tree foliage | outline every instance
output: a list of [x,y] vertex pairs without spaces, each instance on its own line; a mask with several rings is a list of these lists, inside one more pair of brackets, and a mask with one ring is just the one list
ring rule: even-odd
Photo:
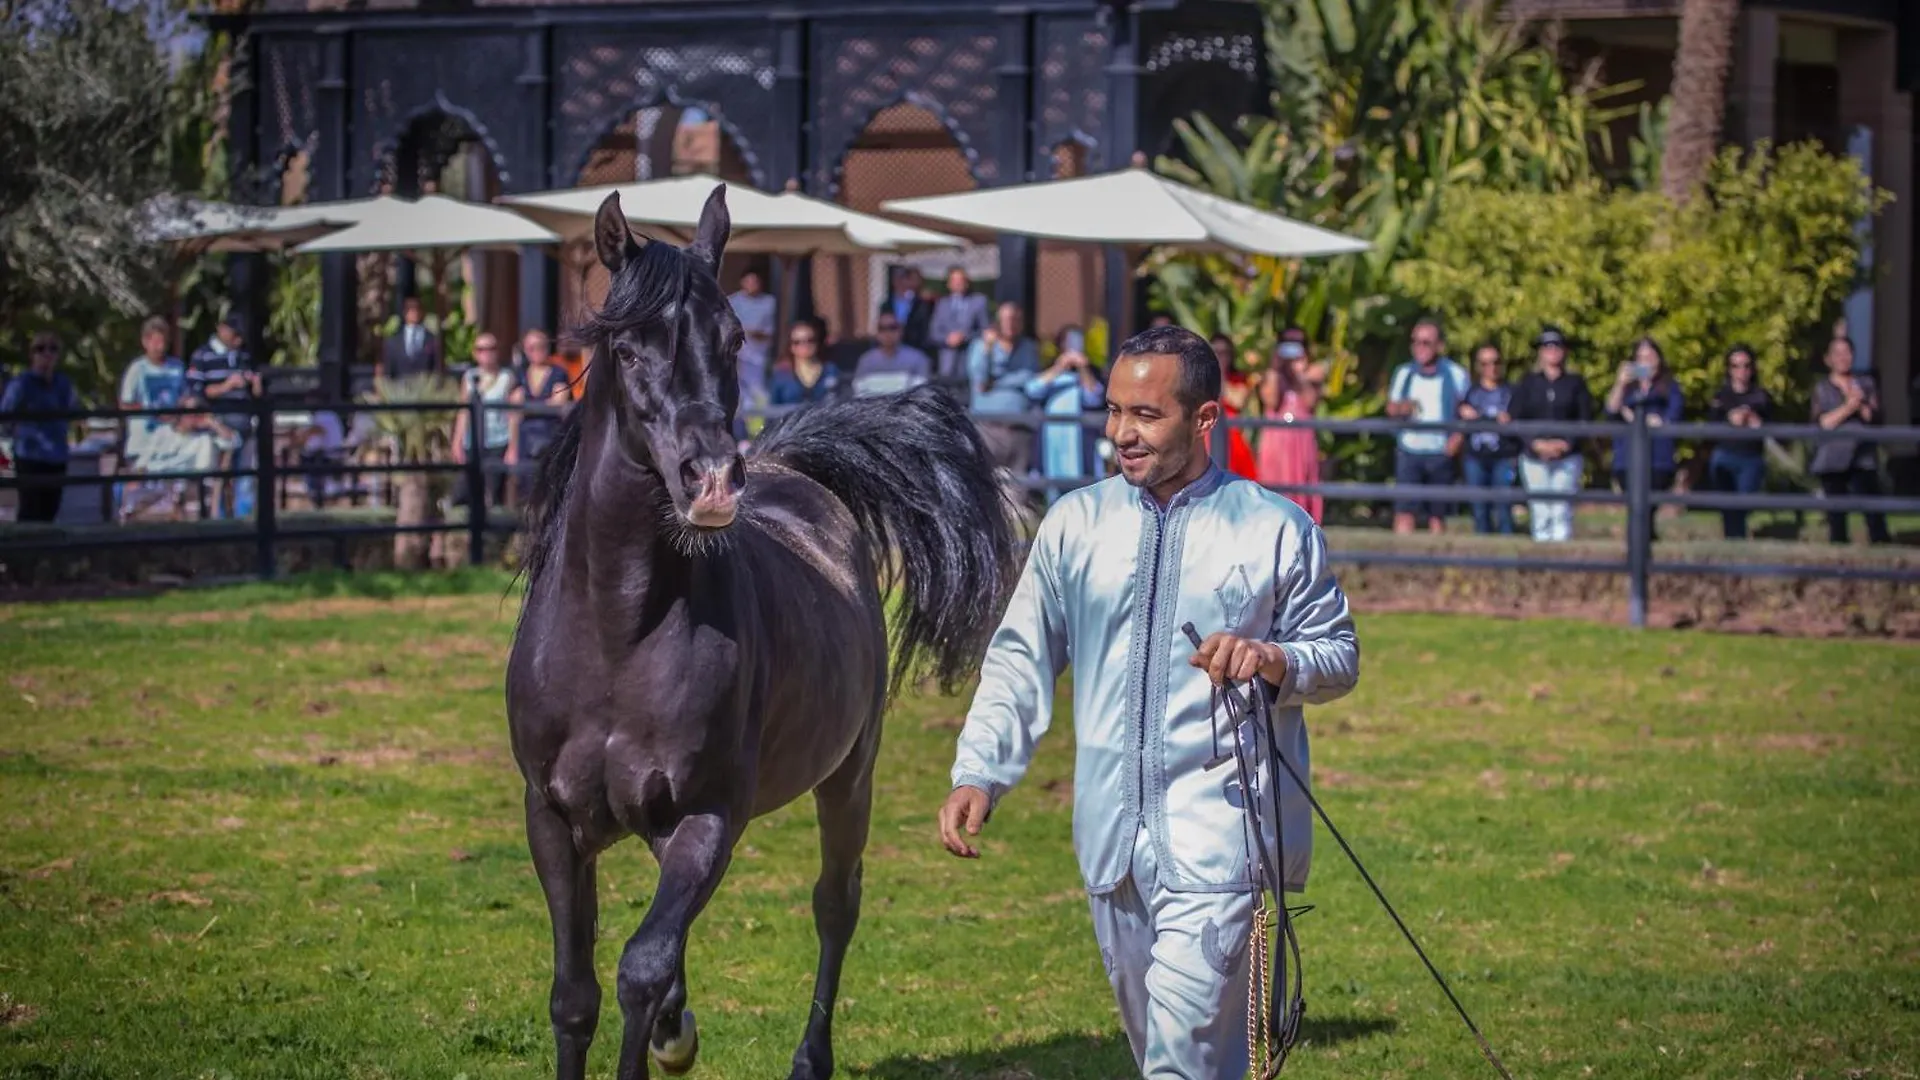
[[1412,310],[1392,288],[1391,269],[1399,260],[1416,255],[1448,189],[1464,184],[1492,190],[1552,190],[1584,182],[1595,174],[1594,152],[1611,152],[1604,141],[1611,91],[1568,77],[1551,51],[1536,44],[1526,23],[1504,18],[1488,2],[1451,3],[1441,0],[1263,0],[1273,85],[1271,115],[1243,119],[1237,139],[1202,117],[1177,123],[1184,159],[1164,158],[1157,165],[1167,175],[1223,195],[1371,240],[1372,250],[1362,255],[1306,262],[1188,257],[1165,260],[1157,268],[1158,299],[1198,329],[1225,331],[1244,346],[1266,351],[1281,319],[1304,326],[1336,352],[1383,346],[1399,337]]
[[215,49],[172,65],[151,34],[154,9],[107,0],[63,0],[57,3],[0,2],[0,137],[7,151],[0,155],[0,324],[9,332],[0,349],[17,349],[31,332],[49,327],[62,335],[84,381],[99,385],[132,354],[137,320],[160,309],[168,294],[170,277],[194,308],[208,304],[208,283],[194,266],[179,266],[137,238],[136,215],[143,201],[162,192],[218,190],[225,184]]
[[1600,393],[1642,334],[1656,338],[1693,407],[1702,407],[1722,377],[1721,358],[1737,342],[1754,348],[1762,384],[1781,401],[1804,401],[1820,337],[1860,279],[1861,221],[1887,202],[1852,159],[1835,157],[1810,144],[1724,151],[1712,162],[1699,197],[1678,209],[1656,192],[1604,190],[1595,183],[1556,193],[1460,189],[1449,194],[1443,213],[1426,237],[1424,256],[1400,266],[1396,282],[1421,305],[1446,314],[1450,338],[1459,349],[1482,340],[1498,342],[1511,360],[1523,362],[1541,325],[1560,325],[1574,343],[1575,362]]

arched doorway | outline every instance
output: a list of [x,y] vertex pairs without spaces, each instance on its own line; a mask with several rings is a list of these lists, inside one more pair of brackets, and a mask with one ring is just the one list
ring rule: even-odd
[[[752,185],[751,171],[734,132],[702,106],[664,103],[636,109],[619,120],[593,147],[576,180],[576,187],[621,184],[691,174],[712,174],[731,184]],[[595,259],[572,252],[574,264],[561,274],[560,307],[562,325],[577,326],[582,315],[603,301],[609,284],[607,272]],[[721,266],[721,288],[730,292],[753,258],[729,255]]]
[[[909,99],[877,110],[842,155],[837,173],[836,201],[856,210],[876,214],[885,200],[969,191],[978,186],[967,152],[940,116],[926,105]],[[850,343],[871,334],[873,319],[888,288],[887,274],[896,264],[917,266],[936,288],[946,266],[956,261],[954,252],[937,252],[910,258],[837,256],[814,259],[812,285],[815,311],[828,320],[831,341]],[[961,259],[982,290],[990,290],[998,268],[997,249],[989,243],[968,250]],[[849,344],[844,350],[857,357],[856,346]]]
[[[483,329],[511,342],[517,336],[519,304],[518,256],[510,252],[486,251],[432,255],[424,268],[405,255],[370,253],[359,258],[360,310],[365,355],[376,355],[377,342],[365,342],[364,336],[396,320],[404,295],[419,294],[430,312],[440,312],[443,360],[450,364],[470,361],[472,338]],[[490,202],[500,193],[499,164],[485,136],[470,117],[438,109],[417,115],[379,155],[375,194],[391,194],[408,199],[433,193],[470,202]]]

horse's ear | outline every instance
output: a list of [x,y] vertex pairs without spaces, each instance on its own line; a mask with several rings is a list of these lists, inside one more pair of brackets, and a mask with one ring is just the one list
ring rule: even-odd
[[611,273],[618,273],[630,259],[639,253],[639,245],[635,242],[620,205],[618,191],[609,193],[596,213],[594,228],[594,243],[599,260]]
[[730,234],[730,218],[725,201],[726,185],[718,184],[704,205],[689,253],[707,264],[710,270],[716,274]]

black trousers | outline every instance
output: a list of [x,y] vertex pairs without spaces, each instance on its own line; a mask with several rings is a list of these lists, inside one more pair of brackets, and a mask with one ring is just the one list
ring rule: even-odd
[[[1830,496],[1877,496],[1881,494],[1877,469],[1864,469],[1857,468],[1841,473],[1817,474],[1823,494]],[[1848,514],[1828,511],[1827,518],[1830,542],[1847,545],[1850,541]],[[1878,544],[1890,543],[1891,539],[1885,515],[1880,513],[1865,513],[1870,543]]]
[[[486,469],[483,481],[486,505],[496,507],[504,504],[509,471],[505,469],[506,447],[483,449],[483,465]],[[466,505],[470,496],[468,488],[468,473],[464,470],[458,474],[453,504],[462,506]]]
[[19,490],[18,520],[24,522],[53,522],[57,518],[62,504],[64,488],[60,486],[27,486],[31,478],[55,478],[67,476],[68,464],[16,460],[16,474],[23,482]]

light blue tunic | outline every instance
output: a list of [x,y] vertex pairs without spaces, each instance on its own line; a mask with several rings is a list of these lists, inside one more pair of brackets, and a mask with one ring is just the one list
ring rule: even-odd
[[[985,655],[980,686],[958,740],[952,783],[982,788],[996,801],[1020,780],[1052,718],[1054,680],[1071,663],[1075,733],[1074,844],[1085,885],[1095,896],[1113,891],[1127,876],[1141,829],[1151,837],[1161,882],[1171,892],[1247,893],[1257,887],[1235,768],[1203,768],[1216,751],[1208,677],[1187,662],[1194,651],[1179,627],[1189,620],[1203,637],[1222,629],[1281,644],[1290,659],[1287,685],[1276,688],[1277,745],[1304,777],[1308,775],[1308,740],[1300,706],[1330,701],[1353,689],[1359,673],[1358,645],[1347,601],[1331,572],[1323,533],[1297,504],[1214,467],[1163,506],[1119,476],[1070,493],[1047,511],[1010,605]],[[1288,890],[1304,889],[1310,864],[1311,824],[1303,793],[1281,776],[1284,876]],[[1263,841],[1272,851],[1274,822],[1263,821]],[[1263,795],[1270,781],[1264,766],[1255,781]]]

